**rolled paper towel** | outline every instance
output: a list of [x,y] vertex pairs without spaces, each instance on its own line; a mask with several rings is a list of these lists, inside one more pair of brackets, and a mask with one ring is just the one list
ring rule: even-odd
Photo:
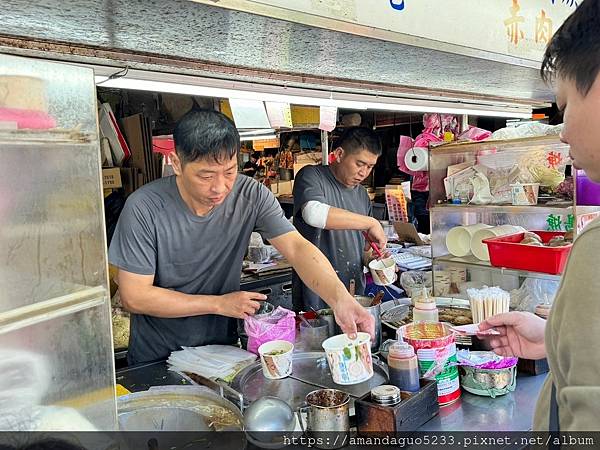
[[407,152],[404,160],[406,165],[410,170],[415,171],[424,171],[428,170],[428,161],[429,163],[428,149],[420,147],[414,147]]

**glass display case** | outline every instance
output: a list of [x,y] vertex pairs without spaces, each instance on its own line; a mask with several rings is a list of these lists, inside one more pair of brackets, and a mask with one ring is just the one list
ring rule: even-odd
[[0,55],[0,225],[0,372],[4,375],[0,380],[0,430],[113,430],[117,428],[114,371],[102,188],[94,77],[92,69],[5,55]]
[[[499,286],[508,291],[519,288],[526,278],[559,280],[561,276],[537,272],[531,272],[495,267],[487,260],[483,260],[470,253],[463,256],[451,255],[447,246],[447,235],[454,227],[478,224],[519,226],[527,230],[545,230],[552,228],[566,231],[570,228],[576,233],[588,222],[598,216],[600,208],[592,206],[578,206],[574,200],[574,192],[557,194],[556,185],[564,174],[568,159],[569,146],[561,142],[558,136],[544,136],[534,138],[445,144],[430,148],[430,204],[432,251],[434,270],[434,291],[436,281],[444,278],[435,275],[438,271],[453,273],[455,287],[482,284]],[[531,205],[513,205],[510,184],[528,182],[542,185],[536,203]],[[490,183],[488,192],[471,182],[478,172],[485,173],[484,182]],[[545,190],[545,183],[554,184],[553,189]],[[458,289],[461,297],[466,298],[464,290]],[[484,190],[492,195],[483,195]]]

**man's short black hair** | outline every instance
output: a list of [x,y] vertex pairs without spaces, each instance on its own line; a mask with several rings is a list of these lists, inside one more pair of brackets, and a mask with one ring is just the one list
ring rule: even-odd
[[176,125],[173,135],[176,151],[183,165],[189,162],[211,158],[218,162],[233,158],[240,149],[240,139],[239,134],[233,122],[223,114],[214,110],[194,109],[184,115]]
[[549,82],[556,77],[573,80],[579,92],[585,96],[591,88],[600,70],[600,0],[584,0],[555,33],[548,45],[545,52],[541,68],[541,75],[544,81]]
[[377,156],[382,155],[382,149],[381,142],[377,134],[371,129],[364,127],[352,127],[345,130],[335,144],[334,149],[340,147],[346,152],[353,154],[365,149]]

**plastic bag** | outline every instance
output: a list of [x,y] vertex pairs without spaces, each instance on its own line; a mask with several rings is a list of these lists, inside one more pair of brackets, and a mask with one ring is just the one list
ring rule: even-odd
[[559,281],[539,279],[527,278],[523,283],[520,288],[511,291],[511,299],[510,303],[511,309],[519,311],[525,311],[534,312],[536,305],[542,303],[550,305],[552,304],[559,286]]
[[247,258],[251,262],[259,264],[268,262],[271,257],[271,250],[270,246],[265,245],[262,238],[260,234],[252,231],[248,247]]
[[481,369],[489,369],[496,370],[514,367],[518,363],[518,358],[514,357],[503,357],[491,352],[478,351],[472,352],[468,350],[459,350],[457,353],[457,357],[458,365],[473,367]]
[[278,306],[270,315],[251,316],[244,320],[244,328],[248,338],[247,350],[258,355],[258,348],[264,343],[276,340],[284,340],[294,344],[296,338],[295,313],[287,309]]
[[400,276],[400,283],[408,296],[411,297],[416,296],[422,293],[423,288],[425,288],[428,294],[432,295],[432,276],[431,272],[413,271],[402,272]]
[[465,140],[468,141],[481,141],[489,138],[492,134],[490,131],[483,129],[477,127],[469,126],[469,128],[463,132],[458,136],[458,140],[461,141]]

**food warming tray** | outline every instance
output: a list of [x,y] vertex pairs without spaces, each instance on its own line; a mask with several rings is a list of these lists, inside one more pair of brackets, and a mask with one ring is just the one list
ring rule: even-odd
[[278,380],[273,380],[265,378],[259,361],[244,369],[233,380],[231,387],[243,395],[245,405],[265,396],[275,396],[287,402],[291,407],[295,409],[303,405],[306,395],[314,390],[322,388],[332,388],[342,390],[354,398],[362,397],[375,387],[388,382],[388,373],[385,365],[377,357],[373,356],[373,364],[374,374],[371,379],[359,384],[342,386],[334,383],[329,369],[325,354],[321,352],[299,352],[293,354],[293,371],[291,376]]

